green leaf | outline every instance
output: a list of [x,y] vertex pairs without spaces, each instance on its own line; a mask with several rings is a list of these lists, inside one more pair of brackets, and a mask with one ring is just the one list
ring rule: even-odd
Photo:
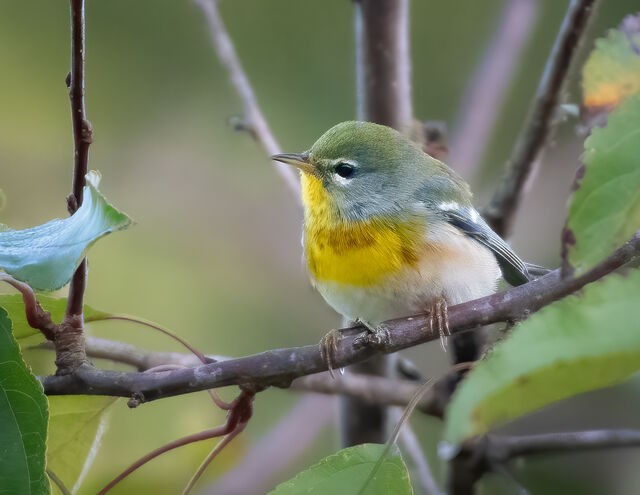
[[606,128],[594,127],[592,134],[585,142],[585,152],[583,160],[585,165],[585,173],[569,207],[568,230],[573,233],[569,249],[569,262],[575,269],[576,274],[582,274],[602,260],[632,236],[640,227],[640,94],[630,98],[610,114]]
[[[372,444],[364,444],[344,449],[323,459],[318,463],[303,471],[292,479],[276,487],[269,495],[319,495],[358,494],[384,450],[384,445]],[[395,446],[392,454],[383,461],[375,476],[369,483],[366,490],[366,495],[408,495],[413,494],[407,469]]]
[[50,413],[49,418],[49,433],[47,443],[47,467],[51,469],[72,493],[77,492],[84,477],[95,457],[106,422],[106,411],[117,398],[94,396],[51,396],[49,400]]
[[[21,294],[12,294],[10,295],[0,295],[0,307],[6,310],[12,323],[13,335],[18,340],[40,333],[39,331],[29,326],[26,319],[24,303]],[[43,308],[50,312],[54,322],[60,322],[64,316],[67,302],[67,298],[56,298],[40,294],[36,297]],[[86,304],[84,307],[84,313],[85,323],[103,318],[109,314],[96,310]]]
[[452,399],[445,416],[445,440],[454,445],[466,438],[484,433],[494,426],[506,422],[551,403],[583,392],[609,386],[624,380],[640,368],[640,270],[634,270],[626,277],[611,275],[601,281],[585,287],[582,294],[571,296],[550,305],[516,326],[507,340],[497,345],[485,360],[480,360],[463,381]]
[[628,16],[623,22],[619,29],[610,29],[605,37],[596,40],[596,48],[592,51],[583,68],[582,74],[583,94],[584,105],[593,112],[599,109],[610,109],[614,108],[631,95],[640,92],[640,33],[637,29],[638,23],[633,16]]
[[5,311],[0,308],[0,494],[36,495],[49,493],[49,482],[45,472],[45,456],[48,412],[46,399],[41,385],[31,373],[22,359],[16,342],[11,333],[11,323]]
[[55,219],[42,225],[23,230],[5,230],[0,232],[0,267],[17,279],[26,282],[33,288],[39,290],[55,290],[68,283],[89,248],[101,237],[115,231],[127,228],[132,222],[128,216],[111,206],[97,189],[101,176],[93,170],[87,174],[87,184],[84,189],[84,199],[80,208],[68,219]]

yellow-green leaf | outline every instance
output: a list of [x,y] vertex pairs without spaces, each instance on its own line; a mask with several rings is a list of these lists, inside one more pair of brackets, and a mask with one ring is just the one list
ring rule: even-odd
[[585,169],[584,175],[570,205],[567,229],[573,234],[568,236],[571,243],[568,254],[570,263],[578,274],[582,274],[602,260],[632,236],[640,227],[640,93],[628,99],[609,115],[608,122],[604,128],[594,127],[591,135],[585,141],[584,165]]
[[[21,294],[11,294],[9,295],[0,295],[0,306],[6,310],[12,323],[13,336],[18,340],[40,333],[39,331],[29,326],[26,319],[25,308]],[[36,296],[43,309],[51,313],[52,318],[54,322],[60,322],[64,316],[67,302],[67,298],[56,298],[40,294]],[[94,309],[86,304],[84,307],[84,314],[85,322],[88,322],[102,318],[108,314]]]
[[445,440],[454,445],[467,438],[487,432],[489,429],[556,401],[587,391],[618,383],[640,369],[640,270],[634,270],[628,276],[610,275],[604,280],[586,287],[581,295],[570,296],[543,309],[515,327],[508,339],[497,345],[486,360],[480,360],[463,381],[454,395],[445,415]]
[[583,68],[582,74],[583,94],[583,102],[585,106],[591,113],[603,110],[610,111],[631,95],[640,92],[640,32],[637,28],[638,24],[638,15],[626,17],[619,29],[611,29],[605,37],[596,40],[596,46],[590,55]]
[[106,413],[109,407],[117,399],[112,397],[90,396],[51,396],[49,400],[49,432],[47,442],[47,465],[72,493],[77,493],[83,479],[94,459],[106,424]]
[[[363,486],[384,450],[384,445],[372,444],[363,444],[341,450],[303,471],[292,479],[280,485],[268,495],[323,495],[358,494]],[[395,447],[391,455],[385,458],[373,479],[368,484],[364,495],[409,495],[413,493],[407,469],[398,451]]]

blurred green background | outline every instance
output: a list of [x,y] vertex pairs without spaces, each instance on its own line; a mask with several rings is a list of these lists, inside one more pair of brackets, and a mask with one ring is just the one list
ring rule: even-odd
[[[300,249],[301,211],[259,146],[244,133],[234,132],[227,122],[243,110],[214,54],[202,14],[192,1],[142,0],[87,0],[86,106],[94,131],[89,165],[103,174],[101,188],[110,201],[137,220],[135,228],[100,241],[91,252],[87,303],[102,310],[140,315],[169,327],[204,352],[240,356],[271,348],[313,343],[338,323],[338,317],[309,286]],[[64,80],[69,68],[69,4],[63,0],[0,1],[0,185],[7,198],[0,222],[20,229],[66,215],[65,197],[70,191],[73,149],[69,105]],[[349,0],[227,0],[221,3],[222,14],[271,128],[285,151],[304,151],[326,128],[355,114],[353,16]],[[505,0],[413,0],[411,28],[415,114],[420,119],[443,120],[453,129],[462,95],[497,25]],[[160,401],[130,411],[122,400],[112,408],[110,425],[81,493],[93,493],[140,455],[177,437],[222,423],[224,414],[213,410],[205,393]],[[568,191],[583,148],[573,120],[563,123],[545,155],[517,221],[512,244],[526,260],[557,267],[560,231],[564,221]],[[474,186],[478,207],[487,201],[518,133],[568,1],[539,0],[535,27],[506,96]],[[639,493],[640,479],[634,464],[640,459],[629,451],[532,460],[515,466],[515,477],[534,493]],[[546,431],[604,426],[640,426],[636,382],[575,398],[509,427],[510,431]],[[212,444],[207,442],[162,456],[121,484],[113,493],[179,493]],[[301,397],[289,391],[270,390],[257,397],[254,416],[246,432],[215,462],[199,486],[203,488],[236,463]],[[125,323],[100,323],[90,326],[89,333],[160,350],[180,349],[162,335]],[[271,487],[339,447],[337,427],[333,424],[269,483]],[[640,6],[637,0],[603,1],[577,68],[597,37]],[[440,422],[417,415],[413,421],[439,477],[445,472],[434,454]],[[446,361],[437,344],[412,350],[411,356],[428,371],[442,369]],[[515,484],[503,478],[486,479],[483,493],[516,493]],[[49,371],[52,357],[41,351],[32,354],[36,372]],[[578,74],[575,66],[567,100],[579,102]],[[272,447],[275,458],[288,445],[276,442]]]

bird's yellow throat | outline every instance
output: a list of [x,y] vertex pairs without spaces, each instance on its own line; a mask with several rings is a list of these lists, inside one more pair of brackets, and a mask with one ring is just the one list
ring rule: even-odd
[[385,218],[375,218],[357,222],[349,221],[336,215],[332,206],[332,198],[323,186],[321,180],[307,173],[302,173],[302,192],[305,209],[305,247],[309,270],[317,281],[329,281],[363,287],[375,285],[383,281],[387,276],[395,274],[409,267],[415,266],[419,257],[418,251],[424,247],[424,235],[426,223],[423,219],[400,222]]

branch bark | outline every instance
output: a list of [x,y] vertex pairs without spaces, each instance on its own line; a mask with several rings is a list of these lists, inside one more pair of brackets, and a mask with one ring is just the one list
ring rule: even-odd
[[[71,70],[67,78],[69,90],[74,140],[74,167],[72,193],[67,199],[68,213],[73,214],[83,202],[83,191],[88,165],[89,146],[92,141],[92,127],[86,116],[84,96],[85,54],[85,15],[84,0],[71,0]],[[70,285],[66,313],[54,340],[56,351],[56,363],[59,373],[68,373],[78,366],[86,362],[83,329],[83,299],[86,286],[87,272],[87,263],[85,258],[74,273]]]
[[545,454],[556,454],[570,452],[600,449],[636,447],[640,447],[640,431],[627,429],[614,429],[610,430],[593,430],[517,436],[501,436],[487,435],[473,439],[462,445],[461,450],[451,462],[452,467],[449,479],[449,486],[451,495],[468,495],[474,493],[475,483],[486,473],[500,469],[505,464],[518,457]]
[[[244,111],[244,121],[241,128],[249,131],[260,143],[269,156],[282,153],[281,149],[272,133],[266,120],[258,104],[257,99],[236,52],[232,41],[226,29],[219,11],[217,0],[193,0],[202,11],[206,19],[212,44],[221,63],[227,71],[231,82],[243,105]],[[300,183],[297,173],[290,167],[274,161],[275,168],[295,197],[300,203]]]
[[532,110],[515,146],[507,168],[507,173],[483,216],[496,233],[505,238],[510,233],[516,213],[522,198],[524,188],[532,172],[534,164],[551,134],[554,122],[554,117],[569,70],[581,38],[586,30],[597,0],[572,0],[570,4],[546,64],[538,86]]
[[[252,385],[259,388],[270,386],[288,387],[293,379],[328,370],[317,345],[267,351],[250,356],[190,368],[157,372],[124,372],[101,370],[85,365],[67,375],[42,378],[45,391],[48,395],[70,394],[85,394],[133,397],[139,403],[192,392],[231,385]],[[638,256],[640,252],[640,231],[632,239],[591,270],[578,278],[562,278],[559,269],[529,283],[489,296],[454,306],[449,309],[450,332],[457,333],[491,323],[520,320],[552,302],[577,291],[585,285],[601,278]],[[387,354],[440,338],[429,322],[429,315],[423,314],[392,320],[386,323],[390,331],[390,342],[381,349],[354,346],[354,339],[366,329],[360,326],[344,329],[337,347],[335,366],[342,367],[363,361],[377,354]]]
[[[407,134],[411,132],[412,120],[411,63],[409,47],[409,0],[355,0],[354,5],[356,60],[356,81],[357,119],[387,125]],[[365,443],[384,443],[390,430],[390,421],[385,407],[364,402],[354,398],[347,397],[342,400],[342,440],[344,447]],[[384,376],[391,374],[395,363],[391,356],[377,356],[367,361],[356,365],[349,372]]]

